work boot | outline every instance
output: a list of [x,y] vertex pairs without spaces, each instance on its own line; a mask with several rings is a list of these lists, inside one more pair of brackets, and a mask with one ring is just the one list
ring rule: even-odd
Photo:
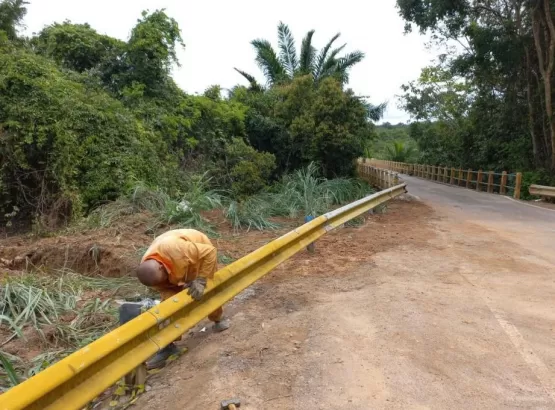
[[147,369],[149,370],[163,367],[166,361],[169,357],[173,355],[177,355],[181,353],[180,349],[173,343],[170,343],[169,345],[163,348],[155,355],[146,362]]
[[229,319],[225,319],[225,318],[221,320],[214,323],[213,327],[212,327],[215,332],[221,332],[226,330],[229,329],[230,325],[230,323]]

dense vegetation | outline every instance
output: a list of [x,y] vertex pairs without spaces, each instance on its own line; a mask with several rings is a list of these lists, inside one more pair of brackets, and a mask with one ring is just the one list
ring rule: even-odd
[[283,22],[278,27],[278,53],[267,40],[253,40],[257,61],[268,82],[260,85],[251,74],[241,72],[249,81],[247,86],[238,85],[225,95],[217,84],[209,88],[201,95],[188,95],[177,86],[170,75],[171,68],[177,64],[177,50],[184,46],[177,22],[162,10],[144,12],[125,42],[99,33],[87,24],[57,23],[48,26],[30,39],[17,33],[26,12],[24,0],[2,0],[0,4],[0,214],[1,225],[20,224],[54,227],[66,224],[89,213],[100,205],[127,196],[138,185],[144,185],[177,199],[186,194],[187,181],[204,174],[210,189],[225,190],[225,196],[241,201],[266,190],[283,176],[314,163],[319,173],[327,178],[353,176],[355,159],[362,155],[374,133],[373,120],[379,119],[384,107],[371,105],[347,87],[349,69],[365,57],[361,52],[342,54],[345,45],[334,48],[335,36],[318,52],[312,44],[313,30],[304,37],[298,56],[293,35]]
[[419,79],[403,86],[402,105],[417,121],[410,125],[410,135],[418,144],[421,162],[464,167],[514,171],[530,170],[535,172],[524,176],[540,182],[550,182],[555,172],[555,120],[552,101],[555,54],[555,27],[552,0],[430,0],[397,0],[397,5],[409,31],[414,27],[432,34],[432,42],[447,50],[439,58],[436,65],[424,68]]

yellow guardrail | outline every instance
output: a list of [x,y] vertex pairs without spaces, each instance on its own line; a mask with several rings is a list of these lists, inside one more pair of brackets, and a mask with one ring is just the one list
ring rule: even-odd
[[555,187],[548,186],[536,185],[535,186],[534,184],[529,186],[529,192],[531,195],[535,195],[545,197],[554,197],[555,199]]
[[81,408],[165,346],[175,340],[217,308],[221,306],[280,264],[331,230],[375,207],[405,192],[405,184],[400,184],[357,201],[321,216],[282,236],[217,272],[214,281],[207,286],[206,293],[201,301],[194,301],[184,291],[144,313],[8,391],[0,396],[0,410],[32,409],[67,410]]

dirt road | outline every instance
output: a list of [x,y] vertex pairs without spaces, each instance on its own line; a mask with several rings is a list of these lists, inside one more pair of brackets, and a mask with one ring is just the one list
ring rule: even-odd
[[227,308],[233,327],[222,335],[200,330],[207,322],[195,329],[183,342],[191,350],[150,380],[151,389],[138,401],[138,409],[217,409],[220,400],[237,396],[243,399],[243,409],[486,409],[499,408],[554,409],[555,401],[555,211],[537,209],[499,197],[408,178],[410,192],[420,200],[393,202],[385,214],[372,217],[363,227],[343,229],[319,241],[316,255],[299,254],[234,300]]

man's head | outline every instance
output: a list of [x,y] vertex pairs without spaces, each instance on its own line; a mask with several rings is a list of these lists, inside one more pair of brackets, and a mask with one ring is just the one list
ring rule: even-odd
[[137,269],[137,277],[142,284],[149,287],[161,285],[167,283],[168,279],[168,275],[166,270],[164,266],[159,262],[153,259],[149,259],[141,263]]

